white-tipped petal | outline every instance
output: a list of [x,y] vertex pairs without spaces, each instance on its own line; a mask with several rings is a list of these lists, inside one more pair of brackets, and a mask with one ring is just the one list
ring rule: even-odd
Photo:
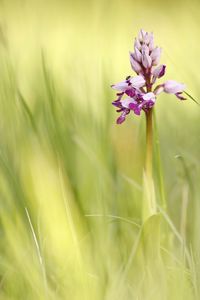
[[150,41],[151,37],[149,33],[146,33],[143,40],[145,44],[147,44],[148,45]]
[[179,83],[173,80],[168,80],[170,81],[166,81],[164,84],[164,91],[167,93],[173,94],[180,93],[184,91],[186,87],[185,84]]
[[143,95],[143,100],[148,101],[149,100],[153,100],[151,101],[155,102],[156,97],[154,93],[152,92],[150,92]]
[[139,36],[138,37],[140,42],[143,42],[144,36],[145,36],[147,32],[142,29],[141,29],[139,33]]
[[154,48],[151,54],[151,58],[153,63],[153,65],[157,65],[159,63],[161,54],[161,48],[157,47],[155,48]]
[[142,58],[142,54],[141,53],[138,49],[139,48],[135,47],[134,58],[139,62],[141,62]]
[[132,53],[130,53],[130,61],[132,69],[138,74],[140,74],[142,72],[142,68],[140,64],[135,60]]
[[111,86],[112,88],[116,90],[121,91],[123,92],[124,90],[125,92],[128,87],[128,83],[125,81],[122,82],[120,82]]
[[133,87],[138,88],[140,88],[144,86],[145,84],[145,78],[144,80],[143,76],[139,76],[141,75],[134,77],[133,76],[130,80],[130,81]]
[[135,47],[139,50],[141,50],[141,46],[140,41],[136,38],[134,43],[134,47]]
[[122,106],[125,108],[129,108],[129,104],[135,102],[132,98],[126,98],[122,101],[121,102]]
[[151,33],[150,36],[149,46],[149,50],[152,51],[154,48],[154,40],[153,33]]

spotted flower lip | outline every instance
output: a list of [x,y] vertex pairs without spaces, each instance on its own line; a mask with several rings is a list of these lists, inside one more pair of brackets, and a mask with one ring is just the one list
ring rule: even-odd
[[124,81],[111,85],[112,89],[117,90],[117,99],[111,103],[117,108],[117,112],[121,113],[120,117],[117,120],[117,124],[122,124],[125,120],[127,115],[132,111],[135,115],[140,115],[142,110],[147,114],[153,107],[155,105],[157,96],[163,92],[170,94],[174,94],[179,100],[185,100],[187,99],[182,95],[186,87],[184,83],[179,83],[173,80],[169,80],[154,87],[155,82],[164,76],[166,71],[166,65],[160,64],[159,66],[162,50],[159,46],[154,46],[154,38],[153,33],[149,33],[141,29],[136,39],[135,37],[134,46],[134,51],[130,53],[130,61],[132,69],[138,75],[134,77],[128,76]]

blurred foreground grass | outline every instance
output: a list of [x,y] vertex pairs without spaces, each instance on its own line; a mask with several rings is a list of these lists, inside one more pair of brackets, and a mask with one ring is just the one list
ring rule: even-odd
[[[111,105],[114,95],[109,85],[129,75],[128,50],[132,48],[132,41],[140,27],[154,31],[156,41],[164,48],[162,61],[167,63],[169,77],[187,83],[189,92],[200,100],[199,76],[197,63],[200,51],[198,38],[199,32],[199,4],[179,1],[166,3],[153,1],[151,5],[146,2],[120,1],[76,1],[72,2],[64,1],[2,1],[1,5],[0,108],[0,300],[24,299],[28,300],[43,299],[97,300],[196,299],[200,298],[199,284],[200,280],[199,191],[200,173],[199,163],[200,143],[200,108],[191,101],[181,102],[171,97],[161,96],[156,107],[158,133],[155,139],[155,155],[154,170],[156,181],[156,194],[161,213],[152,217],[143,225],[141,220],[142,198],[142,177],[145,146],[144,118],[131,117],[123,126],[115,126],[116,115]],[[163,210],[159,160],[159,146],[163,171],[165,196],[168,208]]]

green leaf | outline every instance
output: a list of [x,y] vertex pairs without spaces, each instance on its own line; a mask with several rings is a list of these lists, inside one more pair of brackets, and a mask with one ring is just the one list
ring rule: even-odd
[[[135,287],[139,287],[137,292],[137,296],[141,299],[162,299],[166,293],[166,281],[163,262],[161,258],[160,251],[160,230],[161,216],[159,213],[150,216],[144,223],[141,229],[139,240],[135,252],[130,270],[135,270],[131,275],[130,271],[128,275],[133,277],[131,279]],[[152,292],[151,298],[149,298],[149,291],[152,290],[153,285],[154,289]]]
[[200,105],[200,103],[196,100],[188,93],[184,91],[185,94],[198,105]]

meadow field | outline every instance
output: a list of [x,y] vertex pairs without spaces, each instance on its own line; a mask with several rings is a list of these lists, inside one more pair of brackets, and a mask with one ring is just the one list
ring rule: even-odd
[[200,298],[200,106],[190,99],[182,102],[172,95],[161,94],[154,108],[154,152],[153,171],[157,212],[144,220],[142,214],[145,199],[143,177],[145,154],[145,114],[128,116],[126,123],[116,125],[117,114],[111,104],[116,94],[109,86],[122,80],[128,75],[133,75],[129,60],[129,52],[133,47],[134,38],[141,28],[154,33],[155,43],[163,48],[161,62],[167,65],[166,78],[184,82],[187,87],[186,91],[200,103],[200,75],[199,71],[200,43],[200,1],[118,0],[1,0],[0,5],[0,300],[196,300]]

